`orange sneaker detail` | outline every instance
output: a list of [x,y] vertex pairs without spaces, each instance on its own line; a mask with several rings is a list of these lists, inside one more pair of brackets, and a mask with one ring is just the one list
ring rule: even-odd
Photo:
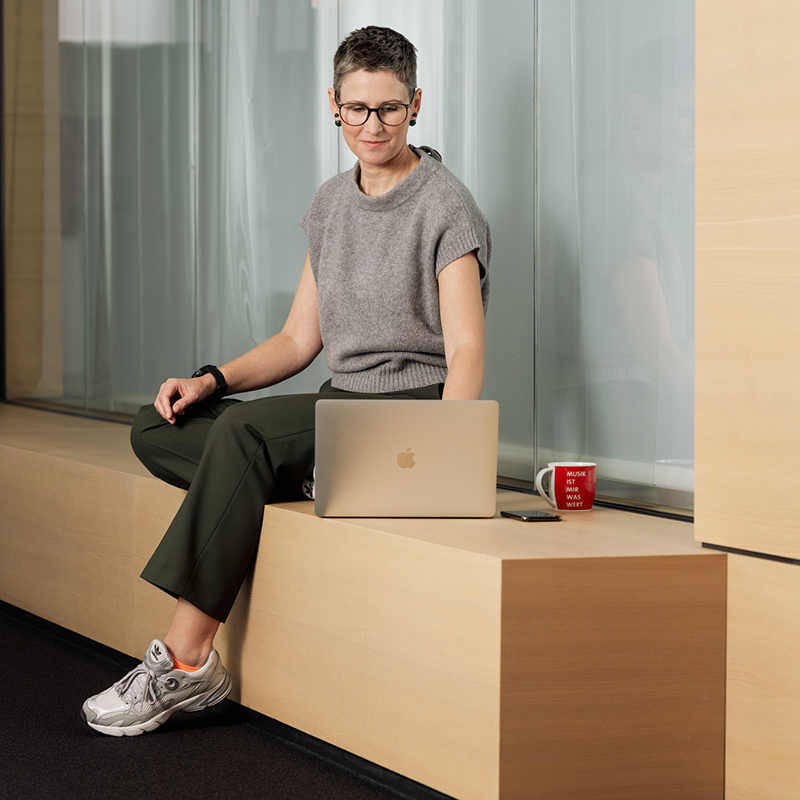
[[175,668],[189,673],[194,672],[200,670],[203,666],[189,666],[184,664],[180,662],[173,656],[172,657]]

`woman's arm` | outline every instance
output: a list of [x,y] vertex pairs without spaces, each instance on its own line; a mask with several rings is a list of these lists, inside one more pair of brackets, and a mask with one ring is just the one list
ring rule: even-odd
[[484,338],[485,328],[480,279],[480,268],[476,255],[472,252],[448,264],[440,273],[438,278],[440,311],[448,372],[442,399],[480,399],[484,370]]
[[[323,348],[319,326],[317,290],[308,254],[287,320],[280,332],[240,357],[219,367],[228,385],[228,394],[260,389],[280,382],[300,372],[310,364]],[[213,376],[205,375],[198,378],[186,379],[169,379],[162,384],[154,405],[163,418],[174,424],[176,416],[181,416],[190,405],[201,401],[212,395],[217,385]]]

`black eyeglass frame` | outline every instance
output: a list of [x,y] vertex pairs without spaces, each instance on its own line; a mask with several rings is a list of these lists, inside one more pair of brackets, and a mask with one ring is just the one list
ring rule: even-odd
[[[393,101],[384,103],[380,106],[376,108],[371,108],[366,106],[362,103],[353,102],[349,103],[335,103],[340,113],[339,115],[341,122],[351,127],[359,127],[367,123],[372,113],[375,112],[381,124],[391,127],[397,127],[404,124],[408,118],[408,113],[410,108],[413,104],[413,100],[409,103],[404,103]],[[396,123],[386,123],[381,116],[380,111],[382,107],[387,105],[402,106],[406,109],[406,115],[402,122]],[[346,105],[362,105],[367,111],[367,117],[361,122],[356,124],[346,122],[342,113],[342,108]],[[416,88],[412,94],[412,99],[416,92]]]

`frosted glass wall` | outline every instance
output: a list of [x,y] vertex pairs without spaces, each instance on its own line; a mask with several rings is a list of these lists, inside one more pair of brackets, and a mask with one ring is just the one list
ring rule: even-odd
[[[334,52],[343,35],[366,24],[390,25],[417,44],[424,108],[410,141],[439,149],[447,165],[468,185],[491,222],[494,242],[485,396],[501,401],[501,474],[529,481],[533,478],[533,95],[534,11],[529,0],[508,0],[501,15],[490,0],[408,0],[402,4],[363,0],[290,0],[227,2],[220,0],[60,0],[62,139],[62,241],[64,308],[64,402],[90,410],[129,413],[152,399],[165,376],[190,374],[199,364],[226,362],[279,330],[287,314],[307,247],[299,222],[315,190],[326,178],[353,165],[353,158],[331,120],[327,100]],[[329,376],[321,357],[306,373],[271,391],[313,391]]]
[[[93,412],[130,412],[152,399],[165,376],[190,374],[199,364],[226,362],[280,329],[285,319],[307,247],[298,222],[319,184],[354,161],[330,119],[327,98],[333,52],[343,36],[364,24],[392,25],[418,45],[423,106],[411,142],[433,146],[472,191],[491,223],[494,243],[484,396],[501,402],[499,475],[531,482],[537,468],[554,459],[597,460],[602,494],[676,506],[691,507],[693,479],[693,312],[694,4],[689,0],[360,0],[59,0],[62,353],[45,361],[63,365],[63,396],[45,398]],[[329,375],[322,357],[305,373],[273,391],[314,391]]]
[[[289,1],[264,3],[187,2],[183,0],[60,0],[62,138],[62,263],[64,286],[64,401],[93,410],[132,412],[151,399],[166,376],[189,374],[202,363],[228,361],[280,329],[305,258],[305,237],[297,223],[319,182],[337,170],[335,136],[318,123],[327,112],[314,101],[322,38],[326,59],[336,35],[336,12]],[[325,379],[324,366],[316,363],[292,389],[313,390]]]
[[[403,32],[418,48],[418,82],[422,90],[422,106],[418,125],[409,132],[411,143],[430,145],[441,152],[445,164],[469,187],[490,223],[493,242],[490,303],[487,324],[486,378],[482,397],[500,401],[499,475],[533,481],[534,441],[534,314],[534,43],[535,39],[534,4],[529,0],[415,0],[397,3],[380,0],[342,0],[339,36],[369,24],[387,25]],[[343,170],[352,165],[354,158],[342,141],[340,145],[340,165]]]
[[677,506],[691,506],[693,486],[694,274],[694,3],[683,0],[540,0],[538,49],[537,362],[538,460],[590,459],[598,462],[599,492]]
[[[336,143],[326,102],[328,82],[323,85],[320,74],[330,72],[331,50],[337,36],[335,3],[279,2],[242,3],[197,2],[199,16],[195,129],[198,163],[196,252],[196,337],[190,365],[225,363],[279,331],[286,319],[305,258],[307,241],[298,223],[319,184],[338,171]],[[288,382],[257,394],[314,391],[329,377],[322,356],[307,371]],[[182,366],[181,375],[196,367]]]
[[63,308],[64,401],[94,410],[131,410],[147,390],[142,386],[145,359],[154,373],[172,369],[188,360],[193,350],[193,203],[194,167],[192,111],[193,47],[191,20],[186,4],[177,0],[142,3],[62,0],[59,6],[60,46],[60,134]]

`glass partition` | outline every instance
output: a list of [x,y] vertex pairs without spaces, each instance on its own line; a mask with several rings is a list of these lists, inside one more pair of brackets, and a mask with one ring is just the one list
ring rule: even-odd
[[589,460],[598,462],[598,493],[640,502],[690,508],[693,500],[694,267],[694,3],[683,0],[598,0],[566,3],[559,0],[540,0],[538,49],[537,348],[538,461]]
[[[22,380],[12,397],[51,401],[83,411],[129,414],[152,399],[165,376],[190,374],[199,364],[228,361],[277,331],[285,320],[304,259],[306,241],[298,223],[318,185],[354,162],[331,121],[327,101],[334,52],[342,36],[369,23],[397,27],[417,45],[424,109],[411,141],[441,151],[446,165],[470,187],[490,220],[494,239],[486,396],[498,399],[502,407],[500,473],[529,483],[533,477],[533,6],[526,0],[509,1],[502,16],[488,0],[411,0],[400,5],[364,0],[325,0],[227,3],[220,0],[42,0],[55,23],[46,55],[55,66],[57,164],[49,201],[61,222],[55,257],[59,327],[49,340],[52,381]],[[322,357],[306,373],[271,391],[314,391],[328,376]],[[503,118],[490,110],[503,104]]]
[[[285,318],[304,258],[305,240],[297,222],[320,179],[337,169],[332,136],[325,141],[316,122],[322,110],[312,102],[317,88],[318,32],[334,14],[297,3],[238,3],[132,0],[112,4],[100,0],[60,0],[62,265],[64,285],[64,402],[95,410],[131,413],[153,397],[165,376],[190,374],[200,363],[224,363],[277,331]],[[316,364],[291,390],[314,390],[324,379],[324,369]]]
[[[419,123],[411,132],[410,141],[439,149],[445,164],[468,186],[491,224],[493,255],[490,269],[491,293],[487,322],[486,371],[483,395],[500,403],[499,476],[530,484],[534,477],[534,156],[534,94],[535,12],[531,0],[505,0],[501,6],[491,0],[409,0],[403,3],[387,3],[380,0],[342,0],[338,36],[369,24],[385,25],[402,31],[419,49],[418,81],[423,93]],[[340,143],[340,163],[342,170],[353,164],[353,155]]]
[[177,1],[105,3],[100,0],[60,0],[59,11],[60,137],[63,403],[98,411],[133,412],[148,394],[156,375],[191,362],[194,349],[193,281],[194,171],[192,108],[194,41],[188,4]]
[[[439,149],[447,166],[468,185],[490,221],[494,237],[484,396],[501,402],[499,473],[503,482],[531,485],[537,468],[552,460],[597,460],[602,495],[689,508],[692,500],[693,290],[693,3],[688,0],[506,0],[500,5],[490,0],[283,0],[233,3],[214,0],[44,0],[6,6],[6,282],[7,382],[9,398],[51,402],[84,412],[129,414],[153,398],[163,378],[231,359],[281,328],[300,272],[307,243],[298,222],[320,183],[354,163],[329,115],[327,96],[334,49],[348,31],[369,23],[396,27],[418,46],[423,109],[410,141]],[[305,373],[273,391],[313,391],[328,377],[323,357]],[[34,107],[41,118],[41,136],[28,136]]]

